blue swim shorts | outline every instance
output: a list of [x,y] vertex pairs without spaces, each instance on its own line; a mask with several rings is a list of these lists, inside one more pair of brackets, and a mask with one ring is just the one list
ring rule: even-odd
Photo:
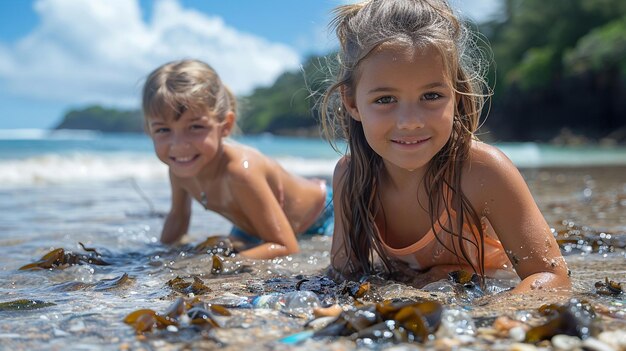
[[[321,235],[330,236],[333,234],[334,224],[334,211],[332,199],[333,199],[333,192],[331,187],[326,183],[326,195],[325,206],[315,222],[301,234],[306,235]],[[230,236],[238,240],[245,242],[247,246],[254,246],[263,243],[263,240],[255,236],[248,234],[241,229],[235,226],[234,225],[230,232]]]

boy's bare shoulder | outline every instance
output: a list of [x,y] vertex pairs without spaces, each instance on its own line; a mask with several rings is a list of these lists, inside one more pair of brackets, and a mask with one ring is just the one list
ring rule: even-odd
[[249,146],[238,144],[229,145],[227,153],[228,155],[228,161],[224,168],[225,172],[224,176],[231,182],[242,184],[251,184],[260,179],[265,179],[268,171],[270,161],[267,156],[266,156],[259,151]]

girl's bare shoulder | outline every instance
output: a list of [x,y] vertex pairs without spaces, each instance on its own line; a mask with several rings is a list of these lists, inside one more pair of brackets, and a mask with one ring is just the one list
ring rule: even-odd
[[500,150],[496,147],[475,140],[471,145],[469,158],[466,163],[463,170],[462,184],[464,192],[470,197],[481,201],[487,197],[493,197],[493,195],[506,193],[513,186],[518,186],[521,176],[517,168],[509,158]]

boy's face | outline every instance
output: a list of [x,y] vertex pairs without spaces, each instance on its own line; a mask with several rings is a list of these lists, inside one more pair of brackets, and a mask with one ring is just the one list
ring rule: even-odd
[[229,113],[223,121],[219,121],[208,109],[194,110],[189,109],[177,119],[170,117],[166,118],[157,116],[148,118],[148,127],[158,159],[168,165],[172,173],[179,177],[196,177],[205,167],[210,166],[222,149],[221,139],[230,133],[234,117]]

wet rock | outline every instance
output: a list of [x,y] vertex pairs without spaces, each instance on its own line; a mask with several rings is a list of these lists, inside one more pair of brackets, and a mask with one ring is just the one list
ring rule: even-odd
[[526,329],[520,326],[517,326],[510,329],[508,334],[510,338],[514,340],[519,342],[524,341],[524,340],[526,336]]
[[616,351],[616,349],[601,341],[592,337],[585,339],[582,343],[582,345],[586,350],[591,351]]
[[531,344],[520,343],[511,344],[509,350],[514,351],[537,351],[538,349],[537,347]]
[[557,350],[567,351],[572,350],[579,350],[583,342],[577,337],[566,335],[561,334],[554,336],[551,340],[553,347]]
[[606,331],[601,333],[598,337],[599,340],[609,345],[617,350],[622,351],[626,351],[626,330],[617,330],[615,331]]
[[469,335],[471,336],[476,335],[476,328],[471,315],[466,311],[457,309],[453,310],[445,309],[442,314],[441,323],[436,334],[437,337],[454,337],[460,335]]

